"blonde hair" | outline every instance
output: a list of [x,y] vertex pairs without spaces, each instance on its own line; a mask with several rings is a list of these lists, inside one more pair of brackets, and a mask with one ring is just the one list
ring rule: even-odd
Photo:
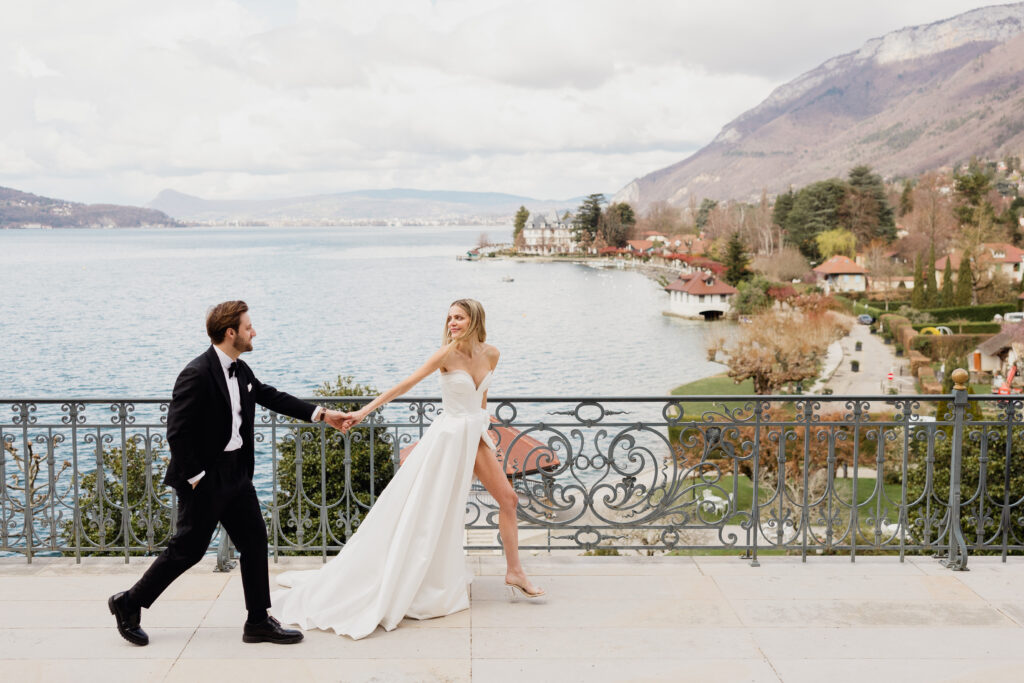
[[[454,301],[450,306],[458,306],[466,312],[469,318],[469,326],[465,333],[464,339],[473,339],[475,334],[476,341],[483,342],[486,340],[485,318],[485,312],[483,306],[476,300],[467,298]],[[442,340],[442,345],[446,345],[452,342],[452,338],[448,324],[448,317],[446,314]]]

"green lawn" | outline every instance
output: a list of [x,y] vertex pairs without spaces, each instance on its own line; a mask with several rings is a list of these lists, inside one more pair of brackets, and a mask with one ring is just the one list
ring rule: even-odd
[[[671,395],[690,396],[711,396],[754,395],[753,381],[749,379],[743,381],[738,384],[724,373],[681,385],[672,390]],[[713,410],[723,404],[732,408],[740,406],[739,402],[721,401],[723,402],[696,402],[684,404],[684,409],[687,414],[698,415],[707,410]]]

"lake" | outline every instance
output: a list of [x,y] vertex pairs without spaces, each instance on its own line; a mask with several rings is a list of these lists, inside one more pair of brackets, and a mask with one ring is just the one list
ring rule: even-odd
[[[485,232],[495,241],[511,241],[510,228],[468,227],[242,227],[86,230],[0,230],[0,291],[4,310],[0,326],[0,394],[6,398],[107,397],[168,397],[179,369],[208,346],[204,325],[205,310],[217,301],[240,298],[248,302],[256,332],[255,351],[245,357],[261,380],[304,397],[323,381],[344,374],[383,390],[412,371],[439,346],[446,311],[451,300],[470,296],[486,307],[488,338],[503,353],[491,387],[490,396],[662,396],[681,383],[720,372],[723,366],[705,360],[706,336],[721,334],[728,326],[663,317],[668,298],[659,285],[641,274],[575,264],[486,259],[474,263],[455,260]],[[440,390],[434,375],[410,394],[436,397]]]

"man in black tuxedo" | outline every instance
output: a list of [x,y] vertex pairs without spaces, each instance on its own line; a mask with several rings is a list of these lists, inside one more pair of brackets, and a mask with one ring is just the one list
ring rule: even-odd
[[164,482],[177,490],[179,507],[177,530],[167,547],[132,588],[111,596],[107,603],[123,638],[136,645],[148,645],[148,636],[141,628],[141,607],[148,608],[171,583],[204,556],[219,521],[241,555],[241,573],[248,616],[242,631],[244,642],[296,643],[302,640],[302,632],[284,629],[267,611],[270,606],[267,532],[252,479],[254,468],[254,404],[300,420],[323,421],[340,429],[342,413],[308,403],[260,382],[239,355],[252,349],[253,329],[247,306],[243,301],[227,301],[211,308],[206,323],[212,346],[185,367],[176,380],[168,413],[167,434],[171,457]]

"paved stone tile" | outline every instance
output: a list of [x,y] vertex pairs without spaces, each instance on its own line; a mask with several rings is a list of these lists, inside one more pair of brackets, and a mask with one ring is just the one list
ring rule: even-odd
[[959,572],[956,578],[972,591],[985,600],[995,601],[1004,600],[1012,600],[1024,598],[1024,574],[1014,572],[1002,573],[979,571]]
[[640,625],[659,628],[666,627],[688,628],[698,626],[732,627],[741,625],[732,609],[724,600],[661,600],[605,601],[596,597],[591,600],[567,600],[548,596],[537,600],[506,603],[495,601],[480,601],[472,603],[472,627],[528,627],[541,625],[559,628],[619,628]]
[[[111,594],[128,589],[135,581],[129,576],[79,576],[9,576],[0,581],[0,601],[48,601],[58,600],[63,601],[107,599]],[[203,573],[190,571],[174,582],[159,600],[214,600],[219,596],[228,580],[228,574]]]
[[731,683],[776,683],[780,681],[768,663],[763,660],[664,660],[651,653],[649,657],[623,660],[597,660],[585,658],[539,659],[473,659],[473,681],[477,683],[521,683],[526,680],[532,683],[565,683],[569,681],[585,681],[589,683],[625,683],[654,682],[679,683],[683,681],[727,681]]
[[[612,601],[617,600],[658,599],[691,600],[710,599],[720,592],[711,577],[656,575],[643,577],[631,582],[629,591],[621,591],[624,576],[597,576],[593,575],[571,576],[562,575],[550,576],[535,575],[530,577],[553,598],[574,600],[597,599]],[[509,593],[502,576],[478,576],[473,583],[473,600],[509,601]]]
[[[65,628],[114,628],[115,618],[110,614],[105,596],[100,599],[51,602],[45,601],[0,601],[0,628],[52,628],[57,626]],[[155,627],[193,628],[200,622],[213,605],[211,601],[160,600],[150,610],[143,610],[142,621],[144,629]],[[244,622],[244,609],[241,618]]]
[[915,600],[977,600],[978,596],[952,575],[930,576],[909,572],[905,575],[825,575],[795,576],[775,574],[745,576],[732,574],[716,576],[715,581],[722,594],[737,600],[765,599],[786,600],[855,599],[911,601]]
[[[1021,595],[1022,599],[1017,601],[995,601],[991,604],[1016,622],[1020,626],[1024,626],[1024,595]],[[1024,587],[1021,591],[1024,592]]]
[[849,659],[928,660],[958,658],[970,659],[983,658],[1024,660],[1024,630],[1016,627],[1002,628],[978,627],[963,628],[953,627],[931,627],[909,628],[871,626],[851,628],[764,628],[750,629],[749,634],[771,662],[780,659],[834,660]]
[[224,659],[346,659],[353,658],[376,659],[429,659],[442,655],[446,658],[469,660],[470,654],[470,628],[404,628],[400,625],[396,630],[387,632],[380,628],[368,637],[358,641],[329,632],[319,631],[307,631],[303,642],[291,645],[278,645],[269,643],[247,644],[241,641],[242,627],[226,628],[200,628],[181,655],[181,659],[219,660]]
[[919,660],[904,661],[860,659],[824,660],[773,660],[772,664],[786,683],[820,683],[827,676],[828,683],[862,683],[866,681],[933,681],[947,683],[1018,683],[1021,679],[1021,665],[1019,661],[986,658],[974,660],[967,659]]
[[[240,627],[246,617],[246,611],[243,599],[230,599],[222,598],[211,604],[209,610],[202,618],[201,627],[225,628]],[[428,620],[404,619],[399,628],[465,628],[470,626],[471,618],[469,609],[455,614]],[[160,605],[159,601],[154,606],[154,610]]]
[[653,628],[624,624],[616,628],[590,628],[585,625],[575,629],[536,627],[473,628],[473,656],[476,661],[483,659],[507,659],[512,655],[524,659],[558,660],[568,653],[579,659],[636,659],[639,653],[649,652],[658,658],[667,660],[678,659],[692,660],[705,659],[764,659],[753,639],[744,629],[709,627],[681,628]]
[[[610,556],[587,557],[577,555],[571,556],[561,556],[549,555],[534,558],[524,557],[522,561],[525,569],[530,576],[564,575],[568,576],[581,575],[617,576],[643,575],[694,576],[701,574],[692,557],[649,557],[627,556],[622,557]],[[505,575],[506,565],[503,557],[479,557],[479,566],[478,575]]]
[[749,560],[725,556],[695,556],[694,560],[703,574],[715,576],[730,574],[744,576],[753,576],[769,574],[779,574],[788,576],[855,575],[907,575],[907,573],[922,573],[918,566],[909,562],[900,563],[898,558],[886,556],[865,556],[857,558],[855,562],[851,562],[849,557],[827,557],[809,556],[804,563],[799,556],[763,556],[759,558],[760,567],[751,567]]
[[111,659],[173,659],[179,655],[194,632],[195,628],[149,628],[150,644],[145,647],[134,646],[121,638],[113,624],[105,628],[64,628],[54,627],[42,629],[0,629],[0,659],[22,659],[41,660],[74,659],[102,660]]
[[830,627],[883,626],[925,627],[938,626],[988,626],[1005,627],[1013,625],[1013,621],[986,604],[962,601],[950,602],[912,602],[849,600],[821,600],[817,601],[777,600],[731,600],[732,604],[744,625],[755,627]]
[[111,683],[115,681],[160,681],[170,670],[173,663],[173,659],[109,659],[101,661],[93,660],[49,660],[45,659],[23,660],[10,660],[0,659],[0,669],[5,680],[23,683],[48,683],[60,681],[73,681],[77,683]]
[[468,683],[471,679],[469,659],[364,659],[347,657],[343,659],[252,659],[182,660],[176,662],[165,680],[169,682],[193,683],[206,680],[271,681],[285,683],[291,681],[326,682],[427,683],[436,682]]

